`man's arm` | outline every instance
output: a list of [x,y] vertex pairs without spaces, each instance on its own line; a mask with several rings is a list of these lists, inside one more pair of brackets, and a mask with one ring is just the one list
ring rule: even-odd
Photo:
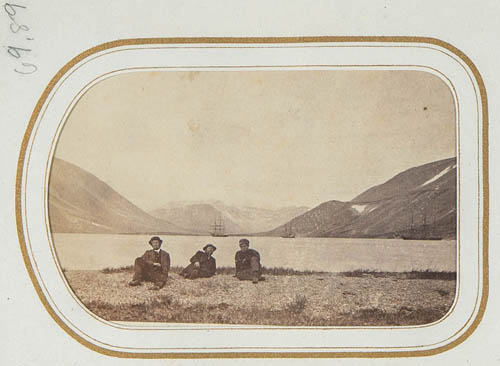
[[141,256],[143,257],[141,257],[143,261],[151,265],[154,265],[154,261],[150,260],[150,258],[149,251],[145,251],[145,253]]
[[192,256],[190,260],[191,263],[200,262],[203,254],[203,252],[199,251],[198,250],[195,254],[195,255]]
[[259,261],[260,263],[260,255],[256,250],[252,250],[251,252],[251,256],[256,257]]

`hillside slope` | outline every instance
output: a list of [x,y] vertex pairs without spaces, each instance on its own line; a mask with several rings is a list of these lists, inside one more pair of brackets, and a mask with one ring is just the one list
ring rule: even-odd
[[288,228],[297,236],[320,237],[395,237],[412,236],[426,238],[437,237],[456,238],[456,173],[456,158],[450,158],[406,170],[380,185],[373,187],[362,193],[349,202],[329,201],[322,204],[263,235],[282,236]]
[[167,221],[156,218],[148,214],[123,197],[109,186],[92,174],[66,161],[55,158],[52,164],[49,182],[49,219],[52,232],[79,233],[126,233],[183,232],[184,230]]

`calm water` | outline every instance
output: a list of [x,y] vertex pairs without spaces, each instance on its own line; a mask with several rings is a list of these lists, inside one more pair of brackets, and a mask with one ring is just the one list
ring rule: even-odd
[[[412,241],[396,239],[349,239],[327,238],[296,238],[292,239],[261,237],[250,238],[250,247],[256,249],[261,255],[262,264],[267,267],[285,267],[300,270],[311,270],[336,272],[360,269],[387,271],[429,270],[452,271],[456,270],[456,241]],[[53,234],[56,251],[62,267],[66,269],[101,269],[107,267],[116,267],[132,265],[135,258],[143,254],[145,250],[150,249],[148,242],[151,235],[66,234]],[[164,237],[162,248],[171,254],[172,265],[181,266],[188,265],[190,257],[206,243],[212,243],[218,248],[214,255],[218,266],[234,266],[234,254],[238,248],[238,237],[215,238],[211,237],[175,236]]]

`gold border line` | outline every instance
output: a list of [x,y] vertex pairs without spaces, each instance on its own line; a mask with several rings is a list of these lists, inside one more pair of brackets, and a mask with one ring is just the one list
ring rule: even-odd
[[[160,359],[164,358],[179,359],[254,358],[385,358],[430,356],[444,352],[457,346],[467,339],[475,330],[483,318],[488,298],[489,288],[489,260],[488,256],[489,240],[489,201],[488,110],[486,89],[482,78],[477,68],[468,56],[453,45],[435,38],[427,37],[401,36],[348,36],[344,37],[332,36],[321,36],[317,37],[265,37],[247,38],[231,37],[169,38],[143,38],[118,40],[105,43],[91,48],[79,54],[60,69],[50,81],[35,106],[22,141],[17,166],[15,202],[17,232],[23,258],[27,271],[35,289],[42,303],[49,314],[62,329],[82,345],[101,354],[122,358],[137,358]],[[37,280],[27,252],[22,219],[22,208],[21,191],[27,147],[36,121],[44,103],[54,87],[67,72],[76,64],[92,54],[105,50],[127,45],[168,44],[199,44],[203,43],[228,44],[232,43],[247,44],[257,43],[266,44],[317,43],[328,43],[337,42],[424,43],[431,44],[444,48],[457,56],[467,65],[474,76],[478,85],[481,99],[482,123],[482,182],[483,208],[482,212],[483,250],[482,256],[483,264],[483,275],[482,279],[483,287],[481,301],[475,319],[466,331],[453,341],[445,345],[434,349],[418,351],[386,352],[230,352],[177,353],[135,353],[110,350],[95,345],[82,337],[64,323],[53,310],[45,297]]]

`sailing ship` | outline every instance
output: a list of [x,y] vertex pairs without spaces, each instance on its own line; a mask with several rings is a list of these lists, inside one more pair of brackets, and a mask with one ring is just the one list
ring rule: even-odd
[[225,230],[224,223],[221,216],[219,216],[217,221],[217,217],[215,218],[214,223],[212,226],[212,230],[210,234],[214,237],[225,237],[229,236],[225,233]]
[[433,223],[430,226],[427,222],[427,214],[425,211],[421,214],[422,218],[421,224],[415,227],[414,220],[414,213],[412,208],[411,210],[411,217],[410,222],[408,227],[401,236],[402,239],[407,240],[442,240],[442,237],[435,234],[435,214]]
[[286,225],[285,226],[285,231],[283,235],[280,237],[285,238],[295,238],[295,234],[293,234],[292,229],[291,223],[290,223]]

